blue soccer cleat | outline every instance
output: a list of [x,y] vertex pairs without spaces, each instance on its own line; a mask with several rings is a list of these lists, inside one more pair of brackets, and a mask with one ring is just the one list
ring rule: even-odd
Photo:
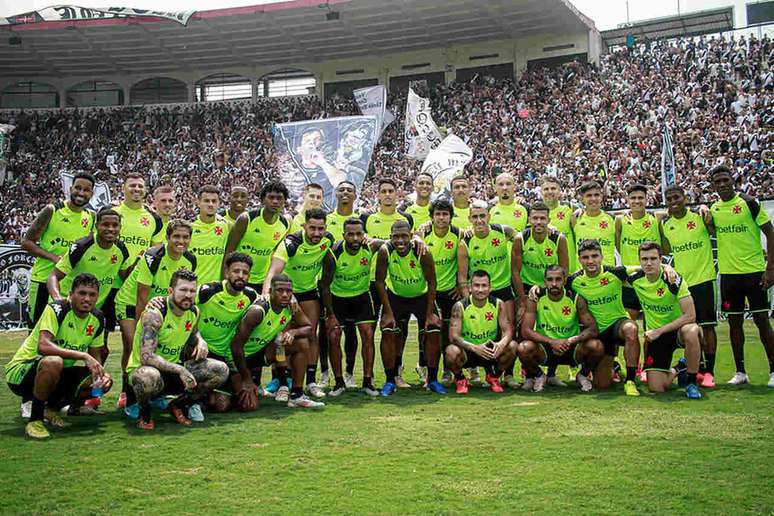
[[139,419],[140,413],[140,409],[139,404],[135,403],[124,408],[124,414],[130,419],[135,420]]
[[275,394],[279,388],[279,380],[277,379],[272,379],[267,385],[265,389],[268,393]]
[[168,402],[166,398],[164,397],[159,397],[152,399],[150,402],[151,407],[152,407],[158,410],[166,410],[168,407]]
[[688,384],[685,390],[687,399],[700,399],[702,396],[698,386],[695,384]]
[[395,392],[397,388],[396,384],[391,382],[386,382],[383,386],[380,394],[381,394],[382,397],[387,397],[395,393]]
[[440,382],[436,381],[433,381],[428,383],[426,389],[437,394],[438,394],[442,395],[447,394],[447,390],[445,388]]

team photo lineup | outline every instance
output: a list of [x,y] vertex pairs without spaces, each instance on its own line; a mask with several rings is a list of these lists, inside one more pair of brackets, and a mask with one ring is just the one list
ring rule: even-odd
[[[623,396],[680,388],[691,401],[715,387],[717,300],[729,325],[735,372],[727,384],[746,385],[743,322],[750,313],[769,361],[768,387],[774,387],[774,335],[770,326],[768,288],[774,284],[774,233],[769,216],[756,199],[737,190],[732,169],[719,164],[706,173],[718,201],[689,207],[684,189],[676,184],[664,188],[665,210],[646,211],[651,187],[637,183],[625,184],[626,208],[614,215],[605,211],[605,182],[588,180],[577,188],[578,208],[561,202],[566,187],[552,174],[540,178],[540,199],[524,205],[515,176],[505,171],[493,177],[494,199],[472,199],[470,179],[462,170],[450,180],[447,193],[436,195],[432,174],[416,173],[410,199],[402,198],[393,178],[376,179],[377,209],[361,213],[357,184],[344,178],[333,187],[336,208],[324,210],[324,186],[312,182],[303,187],[302,203],[291,217],[288,186],[280,180],[265,180],[254,200],[244,186],[205,185],[195,192],[197,214],[194,221],[171,217],[177,201],[171,178],[161,178],[150,192],[146,176],[133,172],[122,177],[121,198],[95,212],[87,208],[96,183],[89,172],[75,173],[67,200],[44,206],[24,234],[21,247],[35,257],[29,301],[29,334],[4,369],[9,389],[19,397],[28,438],[44,439],[69,416],[98,414],[103,394],[120,388],[118,406],[137,429],[154,430],[158,414],[167,410],[177,424],[189,426],[216,412],[260,410],[260,404],[279,403],[291,408],[320,409],[350,389],[369,397],[403,396],[412,383],[437,395],[463,395],[481,387],[500,394],[509,388],[538,393],[549,387],[589,391],[621,388]],[[121,378],[112,378],[103,367],[109,354],[121,356]],[[405,349],[417,346],[419,363],[403,363]],[[120,333],[121,348],[107,342],[112,331]],[[386,379],[377,386],[374,369],[382,368]],[[717,272],[714,263],[711,236],[717,238]],[[569,378],[556,374],[559,365],[569,366]],[[416,320],[416,338],[409,338],[409,321]],[[354,379],[359,354],[362,382]]]

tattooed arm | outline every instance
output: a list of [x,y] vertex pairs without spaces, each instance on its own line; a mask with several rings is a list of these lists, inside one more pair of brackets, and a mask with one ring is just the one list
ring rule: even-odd
[[46,251],[39,246],[38,242],[48,225],[54,212],[54,206],[49,204],[40,211],[24,235],[21,242],[21,247],[32,256],[47,259],[56,264],[59,259],[58,255]]
[[178,374],[187,389],[193,389],[196,385],[196,381],[189,371],[180,365],[174,364],[162,358],[155,353],[158,345],[158,332],[162,324],[162,317],[159,312],[152,310],[147,310],[143,313],[140,323],[142,325],[141,336],[141,361],[142,365],[153,367],[163,373]]

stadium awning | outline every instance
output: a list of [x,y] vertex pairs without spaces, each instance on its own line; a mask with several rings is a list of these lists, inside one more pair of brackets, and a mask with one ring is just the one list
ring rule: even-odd
[[675,16],[664,17],[635,22],[613,29],[600,32],[607,47],[626,44],[627,36],[632,35],[639,42],[647,40],[654,40],[672,38],[682,36],[693,36],[719,32],[733,29],[733,7],[729,6],[717,9],[698,11]]

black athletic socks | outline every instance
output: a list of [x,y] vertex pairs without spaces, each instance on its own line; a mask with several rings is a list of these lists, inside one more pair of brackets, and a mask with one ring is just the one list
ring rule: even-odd
[[386,368],[385,369],[386,381],[389,383],[395,383],[395,378],[397,374],[397,367],[395,367],[390,369]]
[[735,357],[735,362],[736,370],[737,372],[746,373],[745,364],[745,362],[743,358],[738,360]]
[[307,385],[311,384],[316,382],[316,374],[317,368],[316,364],[314,365],[308,365],[306,369],[306,381]]
[[687,377],[686,377],[688,385],[692,385],[690,384],[696,385],[697,381],[697,373],[687,373]]
[[287,368],[283,366],[278,366],[272,370],[272,375],[273,379],[277,379],[280,385],[280,387],[286,385],[287,379]]
[[40,420],[42,421],[44,418],[45,400],[40,400],[33,396],[32,403],[30,422]]
[[636,379],[636,373],[637,367],[631,367],[627,366],[626,369],[626,381],[635,381]]
[[438,368],[436,367],[428,367],[427,380],[428,383],[435,382],[437,381],[438,373]]
[[716,358],[716,353],[705,353],[704,358],[705,356],[705,372],[709,373],[714,375],[714,371]]
[[303,394],[303,388],[300,386],[296,386],[295,383],[291,390],[291,394],[290,395],[291,399],[296,399],[300,398]]

